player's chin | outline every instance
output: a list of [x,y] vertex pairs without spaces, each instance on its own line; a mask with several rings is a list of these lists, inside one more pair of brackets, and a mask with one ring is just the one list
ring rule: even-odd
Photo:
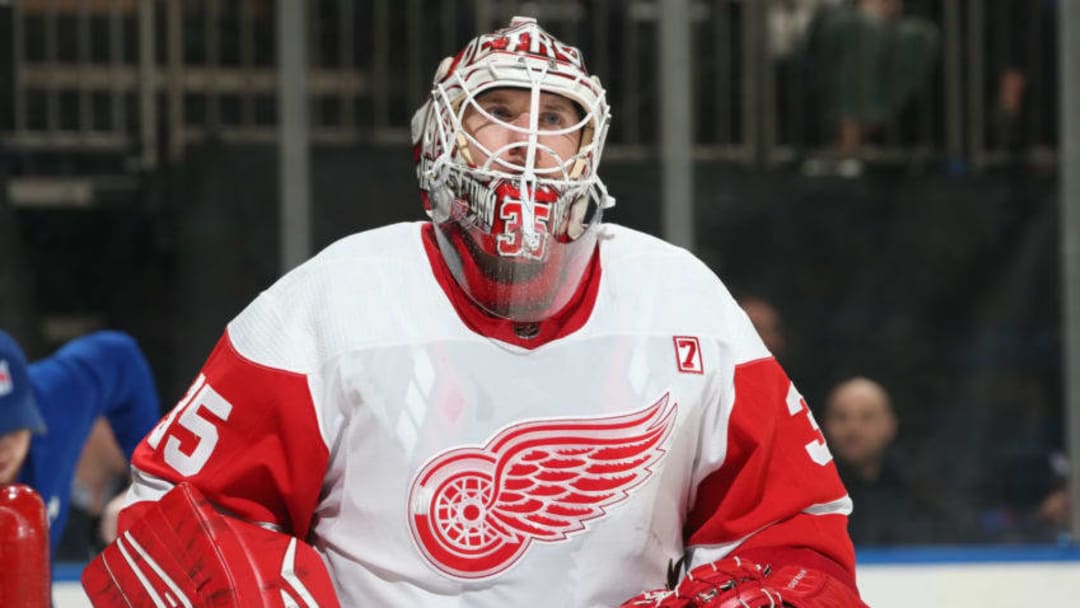
[[489,252],[479,245],[468,233],[462,232],[461,239],[464,243],[472,267],[487,280],[498,284],[509,285],[531,282],[544,273],[549,263],[548,259],[537,259],[520,256],[503,256]]
[[476,266],[486,279],[509,287],[515,285],[530,283],[545,271],[546,263],[542,261],[519,258],[500,257],[484,253],[480,253],[474,257]]
[[480,301],[487,310],[496,316],[517,321],[536,321],[550,313],[557,291],[554,287],[556,276],[549,264],[541,261],[501,257],[478,252],[466,262],[466,277],[471,295]]

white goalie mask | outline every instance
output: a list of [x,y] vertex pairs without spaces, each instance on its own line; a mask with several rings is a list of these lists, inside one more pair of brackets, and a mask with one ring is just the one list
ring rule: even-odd
[[[560,311],[572,298],[594,254],[601,212],[614,204],[596,173],[611,116],[600,81],[587,73],[579,50],[555,39],[530,18],[514,17],[509,27],[473,39],[458,55],[444,59],[437,70],[430,96],[412,118],[412,137],[415,148],[418,178],[425,208],[435,225],[438,245],[453,277],[471,299],[495,316],[523,322],[539,321]],[[549,120],[546,108],[554,101],[572,109]],[[510,112],[492,108],[493,94],[509,98]],[[485,137],[475,125],[500,132],[498,138]]]

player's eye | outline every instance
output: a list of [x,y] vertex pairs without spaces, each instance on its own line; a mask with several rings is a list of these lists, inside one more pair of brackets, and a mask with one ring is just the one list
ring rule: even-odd
[[538,121],[540,128],[552,130],[564,127],[567,123],[567,119],[562,112],[554,111],[549,111],[545,112],[542,112]]
[[513,114],[507,106],[499,104],[492,104],[484,107],[485,111],[493,117],[502,121],[509,122],[513,121]]

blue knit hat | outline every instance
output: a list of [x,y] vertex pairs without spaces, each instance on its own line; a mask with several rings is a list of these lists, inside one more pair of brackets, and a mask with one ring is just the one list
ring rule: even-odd
[[25,356],[19,346],[11,336],[0,329],[0,435],[22,429],[28,429],[37,433],[43,433],[46,429],[44,421],[36,403],[30,383]]

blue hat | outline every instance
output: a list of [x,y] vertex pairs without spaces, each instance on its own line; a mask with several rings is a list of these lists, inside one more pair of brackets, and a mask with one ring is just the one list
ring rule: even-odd
[[22,429],[28,429],[37,433],[43,433],[46,429],[44,421],[37,406],[30,383],[25,356],[19,346],[12,337],[0,329],[0,435]]

